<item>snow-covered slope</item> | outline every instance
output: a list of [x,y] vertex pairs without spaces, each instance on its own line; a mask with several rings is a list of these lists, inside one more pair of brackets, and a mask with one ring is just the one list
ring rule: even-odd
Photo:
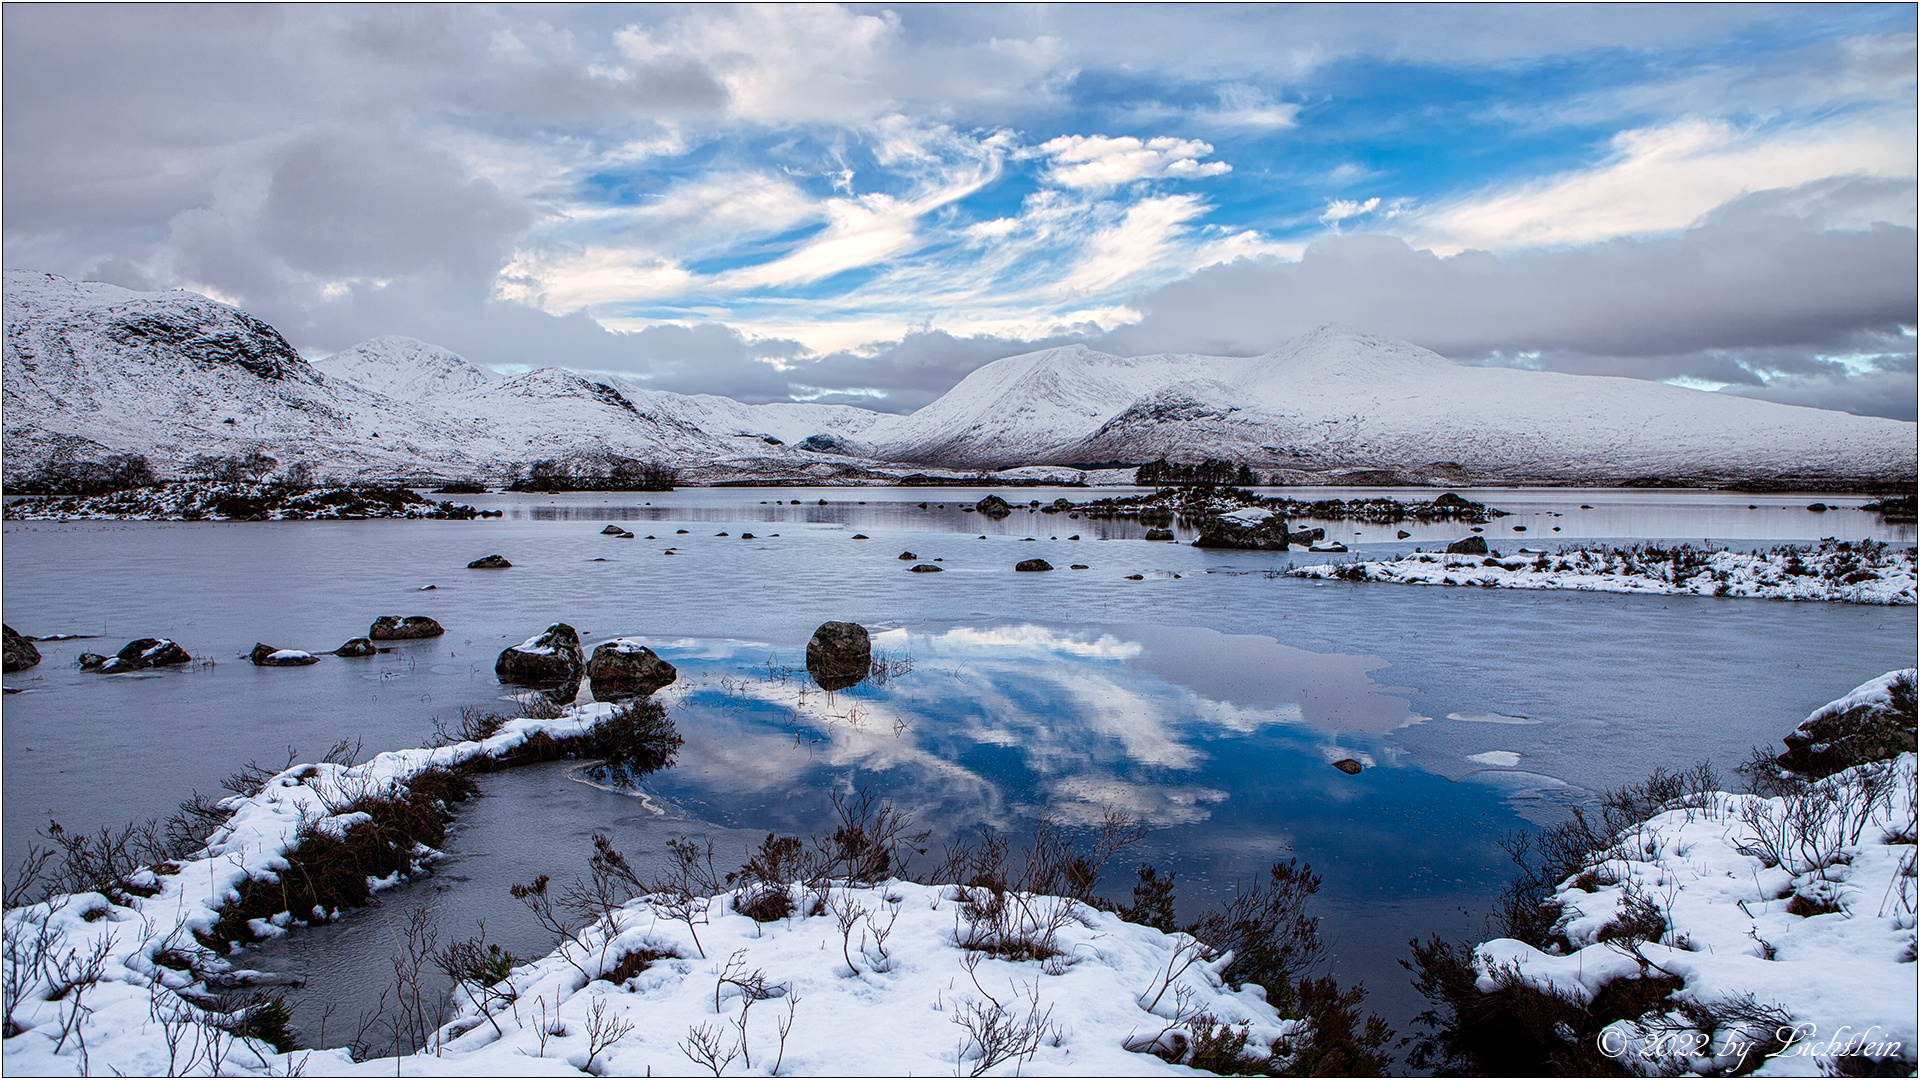
[[1629,379],[1465,366],[1406,343],[1329,325],[1266,355],[1243,359],[1178,355],[1119,358],[1076,346],[1004,359],[978,369],[946,396],[872,437],[874,454],[965,468],[1013,461],[1054,463],[1219,458],[1271,469],[1375,469],[1417,472],[1436,463],[1459,464],[1477,479],[1623,480],[1643,476],[1742,476],[1912,477],[1916,427],[1911,423],[1782,405]]
[[381,336],[333,354],[312,364],[329,379],[351,383],[399,401],[415,402],[434,397],[481,389],[498,380],[495,375],[468,362],[458,354],[414,338],[399,336]]
[[[406,337],[379,337],[310,364],[272,328],[227,305],[186,292],[146,293],[10,270],[5,279],[4,411],[7,477],[22,478],[56,458],[95,460],[114,453],[143,453],[161,475],[182,473],[195,457],[265,453],[284,467],[303,460],[331,478],[506,478],[540,459],[617,455],[681,466],[737,462],[746,470],[799,472],[822,458],[789,446],[833,422],[857,431],[878,415],[831,406],[747,406],[727,400],[648,392],[550,367],[508,378],[489,373],[447,350]],[[735,435],[782,431],[779,443]]]
[[1542,480],[1604,483],[1646,476],[1711,478],[1912,479],[1916,425],[1694,391],[1637,380],[1461,366],[1414,345],[1327,326],[1267,355],[1249,358],[1170,354],[1125,358],[1076,345],[997,360],[974,371],[941,398],[907,417],[807,402],[749,405],[719,396],[675,394],[549,367],[506,378],[415,338],[379,337],[310,364],[268,325],[226,305],[184,291],[144,293],[13,270],[5,276],[4,417],[7,477],[18,481],[54,459],[96,460],[114,453],[143,453],[162,474],[177,473],[195,457],[266,453],[285,465],[307,460],[329,478],[484,478],[498,482],[542,459],[623,456],[696,470],[702,476],[817,476],[845,466],[1000,468],[1031,465],[1222,458],[1305,483],[1364,468],[1455,483]]

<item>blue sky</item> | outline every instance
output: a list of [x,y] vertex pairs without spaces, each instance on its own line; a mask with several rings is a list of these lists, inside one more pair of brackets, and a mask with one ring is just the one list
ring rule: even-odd
[[916,407],[995,356],[1071,339],[1116,351],[1260,352],[1327,320],[1401,336],[1459,360],[1624,375],[1911,419],[1914,394],[1914,6],[1010,6],[5,8],[5,264],[151,288],[186,287],[244,305],[317,353],[385,332],[418,335],[505,370],[551,365],[616,373],[663,389]]

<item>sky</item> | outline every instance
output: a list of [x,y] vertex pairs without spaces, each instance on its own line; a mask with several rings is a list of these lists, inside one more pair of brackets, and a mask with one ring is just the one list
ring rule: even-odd
[[421,337],[506,373],[554,365],[674,391],[912,411],[992,359],[1074,341],[1126,356],[1168,351],[1255,356],[1330,321],[1414,342],[1463,363],[1615,375],[1907,420],[1916,417],[1915,5],[1266,6],[132,6],[10,3],[0,10],[0,234],[5,265],[144,289],[186,288],[248,309],[316,357],[383,333]]

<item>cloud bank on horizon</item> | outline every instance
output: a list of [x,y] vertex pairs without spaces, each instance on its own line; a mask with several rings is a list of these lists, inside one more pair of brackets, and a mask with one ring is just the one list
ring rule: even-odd
[[147,289],[185,287],[246,307],[316,354],[382,334],[416,335],[503,371],[557,365],[689,393],[917,409],[989,359],[1074,340],[1119,353],[1182,351],[1253,355],[1330,320],[1404,338],[1461,361],[1659,380],[1787,402],[1914,419],[1916,388],[1915,33],[1910,5],[1796,7],[870,6],[500,8],[12,5],[4,9],[4,264]]

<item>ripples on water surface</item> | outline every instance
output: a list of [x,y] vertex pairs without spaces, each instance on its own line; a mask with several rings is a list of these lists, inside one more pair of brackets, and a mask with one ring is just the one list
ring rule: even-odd
[[[523,955],[548,946],[504,894],[506,882],[577,870],[597,828],[644,860],[682,832],[714,836],[724,852],[772,831],[811,833],[827,823],[830,792],[868,785],[912,809],[938,840],[987,824],[1019,835],[1042,810],[1072,823],[1121,807],[1154,827],[1142,856],[1177,868],[1189,910],[1281,857],[1300,855],[1325,877],[1322,907],[1343,978],[1363,978],[1400,1027],[1419,1006],[1393,962],[1413,934],[1479,935],[1487,901],[1507,876],[1499,835],[1662,765],[1731,764],[1859,681],[1914,660],[1914,610],[1755,601],[1316,583],[1269,576],[1306,553],[1221,552],[1137,541],[1134,523],[1019,513],[999,522],[957,510],[986,492],[968,489],[704,489],[638,496],[475,497],[507,516],[480,522],[18,524],[6,527],[5,618],[24,633],[102,633],[100,640],[43,643],[43,665],[9,679],[4,748],[5,843],[10,863],[51,815],[78,829],[160,814],[254,758],[278,765],[290,744],[310,759],[341,738],[361,738],[369,751],[415,745],[463,705],[503,707],[491,665],[499,650],[563,619],[588,642],[639,635],[683,671],[669,698],[687,743],[678,766],[648,781],[651,803],[571,782],[560,765],[485,778],[487,796],[463,811],[438,874],[364,913],[259,950],[260,964],[313,972],[309,996],[357,1000],[390,948],[383,920],[412,905],[436,902],[450,930],[469,934],[476,918]],[[1808,513],[1809,496],[1532,491],[1474,493],[1516,514],[1486,527],[1495,543],[1687,538],[1750,545],[1831,537],[1912,540],[1913,530],[1855,510]],[[788,676],[814,626],[828,618],[859,621],[912,670],[829,697]],[[378,656],[295,669],[255,669],[241,658],[255,644],[329,650],[384,613],[434,615],[450,633]],[[213,665],[141,676],[82,676],[72,658],[141,636],[170,636]],[[1354,552],[1373,556],[1464,536],[1450,525]],[[515,568],[469,572],[465,562],[499,551]],[[1391,538],[1395,526],[1354,525],[1355,543]],[[1016,575],[1012,563],[1039,555],[1060,570]],[[603,537],[593,522],[623,520],[637,539]],[[951,572],[911,575],[904,549]],[[1328,765],[1349,755],[1373,767],[1351,778]],[[1124,897],[1131,868],[1112,865],[1108,892]],[[1019,488],[1008,499],[1050,501],[1062,492]]]

